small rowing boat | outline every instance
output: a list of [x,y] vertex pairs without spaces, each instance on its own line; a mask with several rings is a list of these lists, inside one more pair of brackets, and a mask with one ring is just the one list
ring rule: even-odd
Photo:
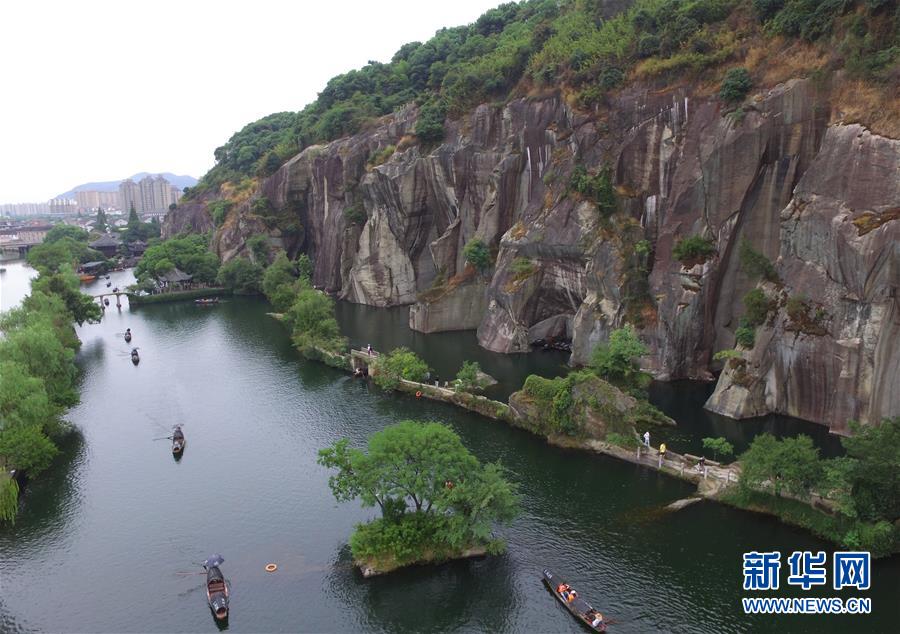
[[219,298],[200,298],[194,300],[196,305],[214,305],[219,302]]
[[207,571],[207,592],[208,604],[216,619],[220,621],[225,621],[228,617],[229,588],[219,567],[225,560],[219,555],[212,555],[203,564]]
[[602,632],[607,630],[602,614],[578,596],[578,593],[563,580],[547,569],[542,571],[542,580],[549,590],[581,624],[593,631]]
[[173,431],[172,442],[172,451],[173,455],[178,456],[183,452],[186,442],[186,440],[180,425],[177,425]]

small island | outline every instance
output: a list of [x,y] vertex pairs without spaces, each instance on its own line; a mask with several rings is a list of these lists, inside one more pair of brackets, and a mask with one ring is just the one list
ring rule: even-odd
[[405,566],[431,563],[504,552],[505,543],[493,535],[493,525],[511,521],[519,512],[519,499],[515,487],[505,479],[503,467],[496,463],[482,464],[466,448],[457,434],[448,426],[433,422],[403,421],[373,434],[369,439],[367,452],[349,447],[349,439],[342,439],[319,452],[319,464],[338,471],[329,480],[329,485],[338,502],[359,498],[365,507],[379,506],[381,517],[358,525],[350,539],[353,560],[365,577],[383,574]]

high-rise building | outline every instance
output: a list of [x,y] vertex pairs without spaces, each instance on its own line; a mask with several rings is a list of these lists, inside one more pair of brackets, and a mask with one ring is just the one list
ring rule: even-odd
[[94,211],[101,207],[104,209],[119,209],[120,199],[119,193],[115,191],[111,192],[90,190],[85,191],[77,191],[75,194],[79,210],[84,211]]
[[162,176],[147,176],[136,183],[128,178],[119,185],[119,205],[122,210],[128,212],[133,207],[139,215],[158,213],[165,213],[168,209],[170,204],[175,203],[181,198],[181,192],[174,187]]

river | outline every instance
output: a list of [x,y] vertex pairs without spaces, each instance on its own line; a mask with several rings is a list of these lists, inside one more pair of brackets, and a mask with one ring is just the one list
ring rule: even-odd
[[[67,416],[79,431],[68,438],[54,467],[26,488],[21,515],[14,527],[0,527],[0,632],[214,632],[218,629],[206,606],[198,562],[214,551],[224,555],[223,571],[232,583],[231,632],[341,631],[578,632],[580,627],[543,588],[538,576],[545,565],[564,576],[613,621],[610,632],[892,631],[899,618],[900,558],[874,564],[870,617],[745,617],[741,610],[741,553],[751,550],[830,550],[828,544],[769,518],[705,502],[668,514],[661,507],[692,492],[691,486],[647,469],[605,457],[551,447],[535,436],[445,405],[382,392],[329,367],[297,357],[281,324],[265,314],[269,305],[255,298],[232,298],[212,308],[178,303],[108,310],[102,323],[79,328],[82,401]],[[452,426],[481,461],[501,461],[522,492],[522,515],[501,532],[510,545],[505,556],[402,571],[366,581],[350,566],[347,539],[355,524],[375,515],[355,503],[335,503],[327,486],[328,472],[316,465],[317,450],[344,436],[357,444],[385,425],[407,418],[440,421]],[[369,308],[362,310],[349,337],[381,347]],[[473,356],[471,333],[418,336],[425,347],[433,340]],[[174,423],[183,423],[188,442],[183,459],[175,463],[165,437]],[[483,365],[543,367],[554,359],[507,357]],[[133,367],[120,333],[130,326],[142,361]],[[15,272],[8,266],[2,282],[5,295]],[[831,596],[830,589],[792,595]],[[123,286],[129,273],[120,273],[112,281]],[[280,566],[274,574],[263,569],[270,561]]]

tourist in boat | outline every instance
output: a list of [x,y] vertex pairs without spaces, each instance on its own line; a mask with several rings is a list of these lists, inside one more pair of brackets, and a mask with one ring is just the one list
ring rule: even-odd
[[577,591],[573,590],[571,590],[566,598],[567,603],[572,603],[577,597]]
[[595,628],[599,627],[603,622],[603,617],[601,613],[597,611],[595,611],[592,618],[591,622],[591,626]]

